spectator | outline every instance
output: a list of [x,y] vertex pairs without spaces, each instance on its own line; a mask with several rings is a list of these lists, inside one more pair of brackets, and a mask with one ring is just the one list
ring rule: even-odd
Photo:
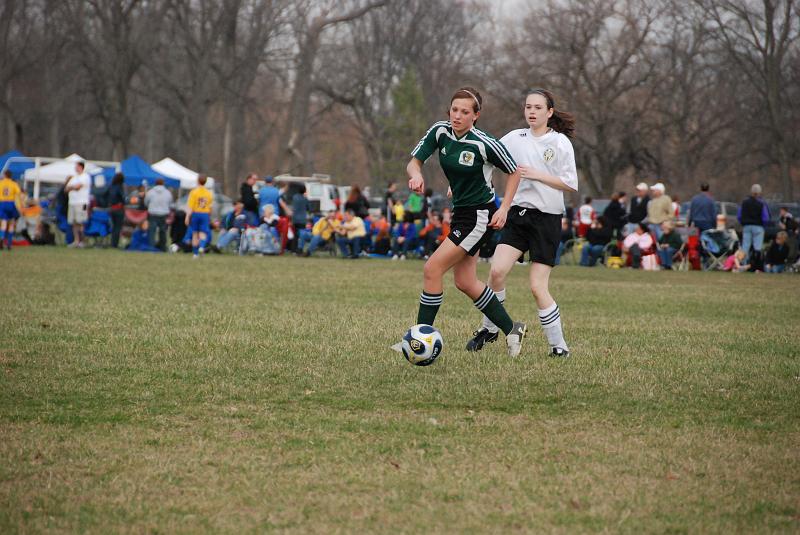
[[672,208],[672,201],[670,197],[665,194],[665,186],[660,181],[650,188],[652,197],[647,207],[647,219],[649,223],[650,232],[658,239],[661,235],[661,224],[666,221],[673,221],[674,217],[674,212]]
[[560,241],[557,249],[555,262],[556,266],[560,264],[560,259],[566,247],[566,243],[574,237],[569,217],[564,217],[562,216]]
[[797,254],[798,249],[800,246],[800,227],[790,211],[785,207],[781,207],[778,225],[779,229],[787,232],[790,258],[794,258]]
[[417,228],[414,222],[414,215],[410,212],[405,213],[405,220],[401,223],[397,224],[393,232],[394,238],[394,243],[392,260],[405,260],[409,250],[413,250],[416,246],[417,238]]
[[730,255],[725,261],[723,267],[723,271],[740,272],[749,271],[750,265],[744,263],[746,257],[745,252],[741,249],[737,249],[734,254]]
[[[405,208],[406,214],[410,214],[412,216],[413,220],[420,219],[424,216],[422,215],[424,200],[423,196],[416,192],[412,191],[409,196],[405,204]],[[403,222],[407,221],[404,218]]]
[[670,221],[666,221],[661,224],[662,230],[661,236],[658,240],[658,253],[661,263],[662,269],[672,269],[673,260],[674,254],[683,247],[683,242],[679,234],[674,231],[674,224]]
[[281,191],[273,184],[274,180],[272,176],[265,176],[265,185],[261,187],[259,191],[259,215],[264,216],[264,207],[270,203],[273,207],[273,214],[280,214],[283,209],[283,213],[288,213],[290,210],[286,203],[281,197]]
[[84,162],[77,162],[75,168],[77,174],[70,179],[66,186],[65,191],[69,194],[67,223],[72,226],[74,240],[69,246],[80,248],[84,247],[83,234],[83,227],[88,219],[88,213],[90,198],[91,179],[85,171],[85,166]]
[[784,272],[789,253],[789,248],[787,242],[788,235],[786,231],[779,231],[775,239],[770,246],[766,254],[765,261],[765,272],[770,273],[780,273]]
[[234,204],[234,209],[226,214],[223,218],[221,226],[221,232],[217,240],[217,244],[211,247],[211,250],[216,253],[220,253],[231,243],[240,238],[247,226],[249,221],[249,215],[244,209],[244,204],[242,200],[237,200]]
[[394,196],[396,192],[397,186],[395,182],[389,182],[389,183],[385,192],[383,205],[381,208],[381,213],[385,216],[390,219],[390,224],[392,223],[391,219],[394,213],[393,208],[396,201],[395,200]]
[[592,223],[596,218],[596,214],[594,209],[591,204],[593,198],[586,196],[584,202],[585,203],[578,208],[577,235],[579,237],[585,237]]
[[351,188],[348,198],[345,204],[345,211],[352,210],[355,216],[361,219],[368,217],[369,213],[369,203],[365,196],[363,195],[359,186],[354,184]]
[[257,173],[250,173],[240,187],[240,199],[243,204],[243,209],[249,225],[256,226],[259,218],[259,203],[254,189],[257,178]]
[[681,215],[680,198],[676,195],[672,195],[672,201],[671,205],[673,216],[675,221],[679,220]]
[[[769,212],[766,204],[760,198],[762,191],[760,184],[753,184],[751,188],[751,195],[743,201],[738,210],[737,218],[743,228],[742,247],[751,266],[759,263],[761,252],[763,247],[764,235],[764,226],[769,220]],[[751,258],[751,246],[756,257],[755,260]]]
[[376,254],[385,256],[388,255],[391,248],[391,239],[388,228],[380,228],[376,236],[373,248],[373,252]]
[[[320,245],[330,242],[341,223],[336,218],[336,211],[329,211],[324,218],[320,218],[314,225],[311,232],[310,244],[307,251],[303,254],[307,257],[311,256]],[[300,245],[301,252],[304,248],[305,242]]]
[[[164,185],[164,179],[160,177],[156,179],[156,186],[146,193],[145,198],[145,205],[148,211],[148,241],[149,245],[163,251],[167,250],[167,218],[170,212],[173,201],[172,195]],[[156,232],[158,232],[158,238],[156,241]]]
[[622,229],[627,221],[627,217],[625,205],[625,200],[626,196],[625,192],[619,192],[612,195],[610,202],[603,212],[608,227],[619,236],[621,237],[622,233]]
[[587,231],[586,236],[587,243],[582,247],[580,265],[588,267],[592,267],[596,265],[597,260],[602,256],[606,245],[611,241],[613,230],[607,223],[605,216],[601,216],[592,223]]
[[714,227],[716,212],[716,208],[712,197],[709,191],[709,184],[704,182],[700,187],[701,191],[690,200],[688,225],[696,227],[700,233]]
[[33,245],[37,246],[46,245],[55,245],[55,236],[52,232],[50,225],[40,220],[37,224],[33,237],[29,235],[25,238]]
[[649,188],[646,183],[642,182],[636,186],[636,195],[631,199],[628,217],[628,233],[633,233],[637,224],[642,222],[647,218],[648,212],[648,207],[650,200],[648,193]]
[[302,253],[302,248],[297,247],[300,232],[304,230],[308,222],[308,213],[310,206],[307,196],[307,190],[305,184],[300,184],[296,193],[292,196],[291,203],[292,207],[291,211],[292,215],[291,218],[292,224],[295,230],[295,235],[291,242],[289,249],[298,254]]
[[337,236],[336,241],[344,257],[354,259],[358,258],[361,252],[361,245],[366,233],[364,222],[362,218],[355,214],[354,210],[351,209],[346,211],[344,221],[337,230]]
[[446,238],[450,231],[449,224],[442,223],[440,215],[435,212],[431,212],[427,225],[419,232],[419,236],[424,239],[424,243],[423,254],[425,258],[430,256]]
[[648,230],[648,226],[644,223],[640,222],[636,227],[634,231],[626,237],[623,243],[623,251],[631,255],[632,262],[631,264],[634,269],[640,268],[643,254],[651,250],[654,244],[653,239]]
[[107,194],[108,194],[109,213],[112,225],[112,233],[111,244],[113,248],[118,248],[122,226],[124,222],[125,212],[124,175],[121,173],[116,173],[113,178]]
[[393,210],[393,219],[394,224],[400,223],[404,220],[405,214],[405,208],[402,202],[398,201],[394,203]]

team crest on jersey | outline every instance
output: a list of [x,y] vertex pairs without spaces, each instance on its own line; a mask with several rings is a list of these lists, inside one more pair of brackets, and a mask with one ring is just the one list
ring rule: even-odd
[[543,157],[545,162],[549,162],[554,158],[555,154],[554,150],[551,148],[547,148],[543,154]]
[[467,166],[473,165],[475,158],[474,152],[468,151],[462,151],[459,157],[459,164]]

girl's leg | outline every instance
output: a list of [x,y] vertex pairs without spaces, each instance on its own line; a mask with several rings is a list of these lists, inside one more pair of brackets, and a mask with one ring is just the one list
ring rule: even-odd
[[448,239],[444,241],[441,245],[426,262],[424,268],[424,280],[423,291],[420,298],[420,305],[417,318],[417,324],[423,324],[432,325],[443,299],[443,275],[466,256],[466,251]]
[[[522,253],[523,252],[507,244],[501,244],[496,247],[495,253],[492,258],[490,274],[488,284],[495,293],[500,303],[504,305],[505,299],[505,284],[507,276],[513,268]],[[498,332],[498,328],[485,314],[482,319],[482,328],[492,333]]]
[[568,352],[568,347],[564,339],[559,307],[549,292],[549,277],[552,269],[549,265],[538,263],[533,263],[530,272],[530,287],[537,305],[539,319],[549,344],[554,353],[559,356],[566,356]]
[[477,308],[507,335],[514,329],[514,323],[490,286],[478,280],[476,270],[478,256],[466,256],[454,267],[454,281],[458,289],[470,297]]

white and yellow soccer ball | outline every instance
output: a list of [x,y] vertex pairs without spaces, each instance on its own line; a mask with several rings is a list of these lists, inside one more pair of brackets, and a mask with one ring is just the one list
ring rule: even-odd
[[433,363],[441,354],[443,347],[443,339],[441,333],[435,328],[429,325],[423,324],[413,325],[403,336],[401,346],[402,352],[406,359],[411,363],[418,366],[427,366]]

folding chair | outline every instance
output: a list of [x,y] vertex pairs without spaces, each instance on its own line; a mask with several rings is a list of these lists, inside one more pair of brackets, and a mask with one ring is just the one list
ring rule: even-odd
[[731,254],[735,253],[736,244],[736,240],[728,230],[723,230],[711,229],[701,232],[700,239],[704,263],[703,269],[708,270],[723,269],[725,259]]

